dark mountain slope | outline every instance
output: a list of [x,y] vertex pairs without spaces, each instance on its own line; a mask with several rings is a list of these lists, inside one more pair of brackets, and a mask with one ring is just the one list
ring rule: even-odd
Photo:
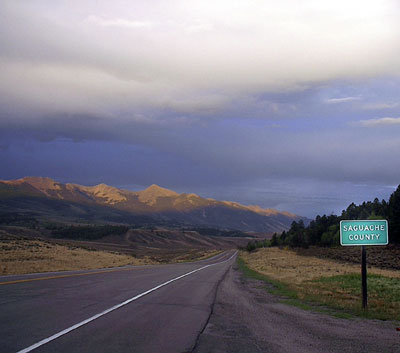
[[178,223],[184,225],[191,225],[261,232],[277,232],[288,229],[294,220],[298,221],[303,218],[296,215],[271,209],[262,209],[257,206],[245,206],[238,203],[203,198],[195,194],[179,194],[173,191],[154,185],[144,190],[135,192],[116,188],[103,184],[89,187],[75,184],[65,184],[59,183],[49,178],[33,177],[27,177],[22,179],[7,181],[0,181],[0,212],[30,212],[40,216],[122,223]]

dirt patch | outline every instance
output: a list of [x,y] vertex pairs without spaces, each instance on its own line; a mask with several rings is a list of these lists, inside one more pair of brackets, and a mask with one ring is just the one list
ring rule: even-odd
[[[326,258],[341,262],[360,264],[361,262],[361,252],[360,247],[341,247],[333,248],[311,247],[307,249],[297,248],[295,253],[302,256],[313,256],[324,259]],[[391,269],[400,270],[400,246],[391,244],[386,246],[371,246],[367,247],[367,261],[369,266],[385,269]]]
[[[242,251],[240,255],[249,267],[271,278],[289,283],[295,283],[299,284],[305,281],[315,279],[321,277],[327,277],[352,273],[360,273],[360,264],[341,262],[335,261],[331,259],[324,259],[312,256],[299,256],[295,251],[276,248],[262,248],[250,253]],[[370,267],[367,272],[394,278],[400,278],[400,271],[394,270],[388,270],[374,267]]]

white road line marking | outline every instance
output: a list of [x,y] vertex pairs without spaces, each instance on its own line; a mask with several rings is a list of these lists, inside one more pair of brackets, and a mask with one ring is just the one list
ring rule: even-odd
[[207,265],[200,268],[179,276],[163,283],[136,296],[129,299],[106,310],[74,325],[53,335],[38,342],[24,349],[17,352],[18,353],[26,353],[31,351],[72,331],[111,312],[136,300],[152,292],[173,282],[209,267],[230,261],[236,254],[237,250],[230,258],[221,262],[216,263]]

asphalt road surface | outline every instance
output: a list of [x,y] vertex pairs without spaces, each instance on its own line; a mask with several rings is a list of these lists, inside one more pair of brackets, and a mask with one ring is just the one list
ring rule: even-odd
[[91,271],[52,273],[33,275],[0,277],[0,352],[119,352],[150,353],[154,352],[171,353],[335,353],[400,353],[400,332],[395,331],[400,322],[386,322],[375,320],[351,319],[340,319],[324,314],[304,310],[281,303],[281,299],[267,292],[265,283],[244,278],[234,263],[234,251],[229,251],[208,260],[192,263],[157,266],[143,266]]
[[213,258],[199,262],[158,266],[140,266],[104,270],[51,273],[36,275],[10,276],[0,277],[0,352],[107,352],[180,353],[192,351],[210,316],[218,286],[234,262],[235,251],[228,251]]

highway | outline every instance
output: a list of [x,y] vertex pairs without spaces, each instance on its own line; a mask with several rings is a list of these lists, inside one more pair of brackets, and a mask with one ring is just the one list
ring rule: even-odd
[[191,263],[151,266],[143,266],[87,271],[66,272],[0,277],[0,352],[143,352],[182,353],[191,351],[210,316],[218,286],[233,263],[237,254],[233,251],[228,251],[210,259]]

